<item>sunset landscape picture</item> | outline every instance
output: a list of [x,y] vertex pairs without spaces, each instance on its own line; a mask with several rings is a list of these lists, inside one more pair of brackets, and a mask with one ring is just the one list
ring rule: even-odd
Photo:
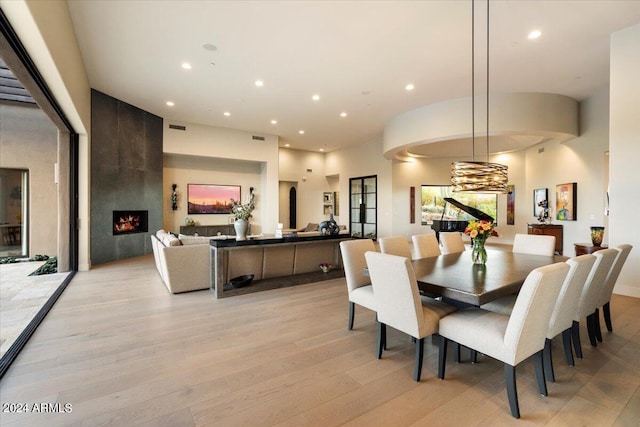
[[230,199],[240,200],[241,192],[241,187],[232,185],[195,184],[188,184],[187,188],[188,214],[230,214],[232,204]]

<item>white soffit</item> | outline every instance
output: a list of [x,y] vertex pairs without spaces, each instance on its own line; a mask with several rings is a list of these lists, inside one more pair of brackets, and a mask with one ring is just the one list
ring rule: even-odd
[[[487,153],[486,130],[486,96],[476,97],[475,114],[475,148],[472,142],[472,113],[471,98],[461,98],[428,105],[400,114],[389,121],[384,128],[383,151],[386,158],[395,158],[404,160],[408,157],[438,157],[481,156],[475,160],[483,160]],[[513,93],[509,94],[491,94],[489,102],[489,155],[523,150],[544,141],[553,140],[563,142],[577,137],[579,133],[578,112],[578,103],[575,99],[562,95],[543,93]]]

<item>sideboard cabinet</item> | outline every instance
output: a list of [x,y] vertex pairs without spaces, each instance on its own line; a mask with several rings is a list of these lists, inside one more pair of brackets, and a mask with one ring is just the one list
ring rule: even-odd
[[528,224],[528,234],[539,235],[548,235],[555,236],[556,239],[555,244],[555,250],[556,254],[563,255],[563,226],[555,224]]

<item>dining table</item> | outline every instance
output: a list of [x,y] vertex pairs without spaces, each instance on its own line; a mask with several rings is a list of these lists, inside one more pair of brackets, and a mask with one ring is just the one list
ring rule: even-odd
[[440,296],[446,299],[475,306],[479,306],[507,295],[516,294],[519,290],[530,272],[537,268],[558,262],[565,262],[569,257],[558,255],[546,256],[487,249],[487,261],[484,265],[472,263],[470,251],[440,255],[433,257],[418,259],[412,261],[419,289],[424,293],[431,296]]

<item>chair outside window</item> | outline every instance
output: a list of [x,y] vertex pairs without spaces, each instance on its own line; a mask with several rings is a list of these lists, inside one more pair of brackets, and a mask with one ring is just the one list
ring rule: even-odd
[[563,262],[535,269],[529,273],[519,293],[511,315],[507,316],[476,308],[465,309],[444,317],[440,320],[439,333],[441,337],[439,355],[439,378],[444,380],[447,344],[449,340],[470,348],[504,363],[504,372],[508,398],[512,416],[519,419],[520,415],[516,384],[516,366],[534,354],[536,377],[540,394],[547,395],[543,363],[543,350],[550,317],[570,266]]
[[348,329],[352,331],[353,327],[355,314],[355,303],[376,312],[376,310],[370,278],[365,274],[366,262],[365,257],[365,253],[369,251],[375,251],[375,245],[372,239],[359,239],[357,240],[349,240],[340,242],[340,246],[348,291],[349,309]]
[[460,232],[440,232],[439,235],[441,250],[442,254],[459,253],[465,251],[465,245]]
[[529,254],[553,256],[555,251],[555,236],[545,235],[516,234],[514,240],[512,252]]
[[431,257],[440,255],[441,251],[437,240],[434,234],[422,234],[418,235],[413,235],[412,238],[414,257],[416,259]]
[[431,299],[421,299],[414,271],[409,258],[368,251],[365,255],[374,292],[375,301],[377,309],[378,329],[377,359],[381,358],[383,350],[386,346],[386,325],[390,326],[415,338],[416,344],[414,375],[414,380],[419,382],[421,375],[423,354],[424,348],[424,338],[437,332],[440,319],[456,310],[452,305]]
[[411,250],[408,240],[403,236],[396,236],[394,237],[387,237],[378,239],[380,247],[380,252],[393,255],[400,256],[412,259]]

